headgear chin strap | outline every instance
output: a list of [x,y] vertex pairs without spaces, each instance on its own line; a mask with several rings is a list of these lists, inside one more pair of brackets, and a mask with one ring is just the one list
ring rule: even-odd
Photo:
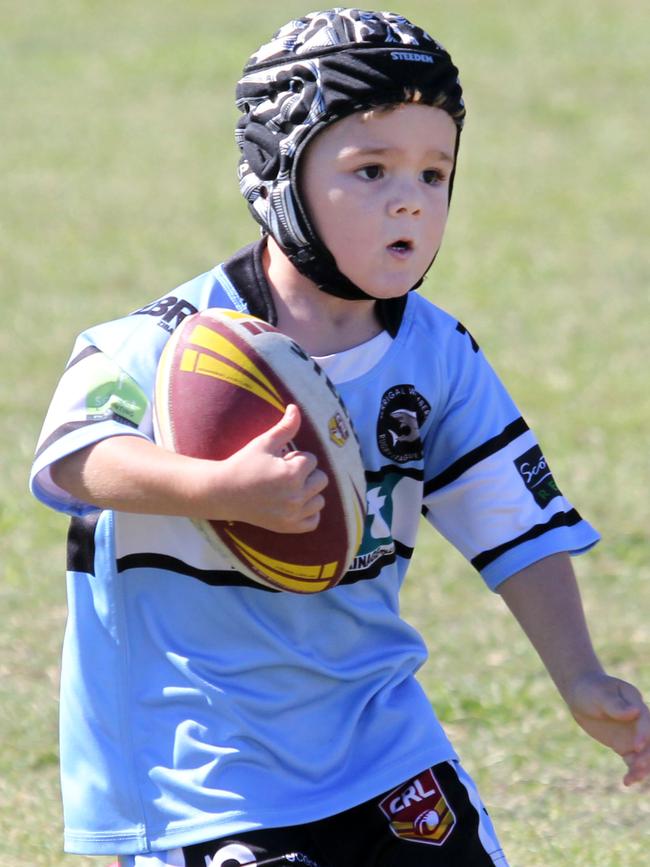
[[[327,126],[355,112],[407,101],[408,95],[417,93],[419,102],[435,105],[449,113],[457,127],[456,152],[465,114],[458,72],[445,49],[423,30],[397,14],[338,8],[310,14],[288,24],[250,58],[237,85],[236,102],[242,114],[235,134],[241,153],[239,168],[240,187],[255,219],[277,242],[294,266],[324,291],[351,300],[372,298],[339,270],[334,257],[318,237],[305,206],[297,175],[300,158],[310,140]],[[450,198],[453,184],[453,173],[449,185]]]

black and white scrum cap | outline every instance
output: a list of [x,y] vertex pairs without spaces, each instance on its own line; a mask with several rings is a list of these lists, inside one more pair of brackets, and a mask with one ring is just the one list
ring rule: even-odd
[[236,90],[236,104],[242,115],[237,125],[236,138],[241,154],[239,169],[240,188],[255,219],[279,244],[295,267],[322,289],[340,297],[355,299],[370,297],[338,270],[333,256],[320,241],[311,222],[300,193],[297,168],[305,145],[324,127],[356,111],[405,101],[405,93],[419,91],[421,101],[441,108],[450,114],[458,130],[456,150],[465,112],[458,72],[446,50],[423,30],[396,13],[367,11],[338,7],[290,21],[248,60]]

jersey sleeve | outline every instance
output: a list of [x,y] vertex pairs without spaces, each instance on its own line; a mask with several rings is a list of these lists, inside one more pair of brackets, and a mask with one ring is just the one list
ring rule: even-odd
[[242,302],[220,265],[182,285],[169,294],[124,317],[91,328],[79,337],[53,397],[38,442],[30,479],[31,492],[49,507],[75,515],[84,515],[96,509],[92,506],[76,500],[55,484],[50,471],[52,464],[64,457],[110,436],[133,435],[153,440],[152,404],[158,360],[170,336],[186,317],[210,307],[242,307]]
[[581,553],[595,544],[600,537],[562,494],[555,481],[540,445],[477,344],[461,324],[448,337],[441,378],[446,384],[439,412],[425,441],[424,514],[428,521],[460,551],[480,573],[490,588],[495,590],[504,579],[538,560],[557,552]]
[[151,401],[148,390],[106,353],[83,336],[77,340],[70,360],[60,380],[47,413],[38,443],[30,481],[31,490],[37,498],[52,508],[80,516],[94,510],[92,506],[78,501],[54,483],[50,470],[52,465],[61,458],[109,437],[127,434],[153,439]]

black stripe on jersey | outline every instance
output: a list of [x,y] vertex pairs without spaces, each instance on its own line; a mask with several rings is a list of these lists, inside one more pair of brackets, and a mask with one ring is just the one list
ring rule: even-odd
[[101,513],[97,511],[88,516],[71,518],[67,540],[67,571],[82,572],[94,575],[95,545],[95,532],[97,523]]
[[397,555],[405,559],[409,559],[413,556],[414,548],[405,545],[397,540],[394,540]]
[[365,475],[367,482],[372,483],[381,482],[387,475],[396,474],[411,478],[417,481],[422,481],[424,477],[423,470],[416,468],[411,468],[400,466],[393,464],[389,464],[381,467],[379,470],[373,471],[366,470]]
[[424,492],[425,497],[444,487],[457,479],[470,468],[476,464],[502,449],[527,431],[529,427],[523,418],[520,417],[505,427],[503,431],[469,452],[457,460],[436,477],[425,483]]
[[177,558],[171,556],[145,552],[134,554],[130,554],[117,559],[117,571],[122,572],[132,569],[150,568],[163,570],[185,575],[199,580],[211,586],[244,586],[274,592],[281,592],[253,581],[237,571],[227,570],[205,570],[194,567]]
[[88,346],[80,352],[80,353],[70,360],[65,369],[66,371],[88,357],[97,354],[101,352],[97,347],[93,346]]
[[338,584],[343,585],[348,585],[360,582],[366,580],[371,580],[377,577],[383,569],[385,567],[395,562],[396,556],[395,550],[388,554],[380,556],[369,566],[365,568],[347,572]]
[[67,435],[90,425],[108,421],[115,421],[132,429],[137,429],[137,425],[133,421],[111,412],[100,418],[94,419],[87,419],[75,422],[69,422],[62,425],[50,434],[38,449],[35,455],[35,459],[37,458],[58,440]]
[[467,335],[470,341],[474,353],[478,353],[480,348],[479,345],[472,335],[468,330],[461,322],[457,322],[456,331],[463,335]]
[[[144,552],[122,556],[116,560],[117,571],[121,573],[130,569],[154,568],[185,575],[212,586],[239,586],[253,588],[270,592],[283,592],[251,580],[240,572],[231,570],[204,570],[190,565],[175,557],[153,553]],[[409,560],[413,554],[413,548],[396,541],[394,542],[395,550],[387,555],[379,556],[368,568],[346,573],[340,582],[341,585],[375,578],[385,566],[393,563],[398,555]],[[86,568],[79,568],[78,571],[90,571]]]
[[582,519],[580,515],[574,508],[566,512],[557,512],[547,523],[535,525],[526,532],[515,538],[492,549],[484,551],[471,560],[471,564],[479,571],[497,559],[501,555],[523,543],[539,537],[552,530],[562,527],[572,527],[579,523]]
[[[390,553],[382,554],[368,566],[365,568],[347,572],[340,582],[341,585],[356,583],[363,580],[370,580],[377,577],[383,569],[385,567],[395,562],[397,556],[410,560],[413,555],[414,549],[396,540],[393,540],[393,549]],[[372,557],[372,552],[368,555],[368,559]]]
[[34,457],[37,458],[53,444],[58,440],[66,435],[96,422],[85,420],[82,421],[70,422],[62,425],[50,434],[38,449]]

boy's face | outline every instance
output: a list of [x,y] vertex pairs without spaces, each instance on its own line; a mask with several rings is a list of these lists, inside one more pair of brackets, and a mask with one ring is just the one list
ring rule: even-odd
[[310,143],[301,162],[301,187],[312,221],[322,241],[335,258],[339,270],[368,294],[376,298],[400,297],[422,278],[440,245],[448,214],[448,192],[457,132],[452,118],[440,109],[418,104],[404,104],[391,110],[356,113],[329,126]]

